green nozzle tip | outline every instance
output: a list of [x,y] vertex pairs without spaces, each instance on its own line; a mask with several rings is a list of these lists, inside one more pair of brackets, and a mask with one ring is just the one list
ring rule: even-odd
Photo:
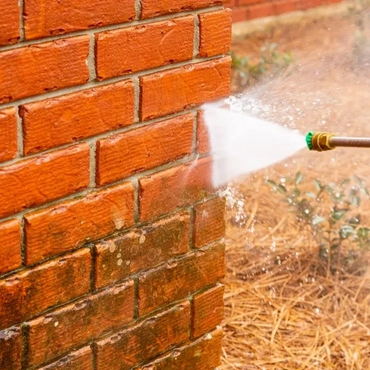
[[314,131],[310,131],[306,136],[306,141],[307,147],[310,149],[308,150],[312,150],[312,138],[315,133]]

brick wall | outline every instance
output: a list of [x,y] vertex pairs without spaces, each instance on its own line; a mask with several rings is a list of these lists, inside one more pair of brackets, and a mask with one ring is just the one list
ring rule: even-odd
[[1,0],[0,33],[0,370],[34,369],[53,370],[127,370],[132,369],[181,370],[214,369],[219,363],[222,333],[217,327],[223,316],[223,287],[219,282],[224,274],[224,245],[223,202],[216,197],[210,183],[210,160],[207,156],[208,144],[198,108],[201,103],[229,95],[230,59],[227,55],[231,39],[231,12],[223,9],[222,0]]
[[343,0],[226,0],[225,6],[232,8],[232,18],[233,22],[239,22],[264,17],[276,15],[301,10],[307,10],[307,9],[339,2]]

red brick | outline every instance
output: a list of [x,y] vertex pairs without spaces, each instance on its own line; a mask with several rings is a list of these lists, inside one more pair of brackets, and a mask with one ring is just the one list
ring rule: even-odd
[[272,3],[262,3],[264,4],[259,4],[250,6],[248,9],[248,19],[252,19],[270,16],[274,14],[274,4]]
[[171,309],[148,319],[136,326],[127,330],[118,333],[109,338],[97,342],[97,368],[100,370],[128,370],[144,361],[147,361],[164,352],[173,346],[179,344],[188,340],[189,334],[190,312],[190,304],[186,302]]
[[250,4],[262,3],[266,0],[238,0],[238,4],[239,8],[241,6],[251,5]]
[[34,320],[29,323],[29,345],[28,350],[29,366],[37,365],[63,354],[72,348],[99,336],[106,332],[123,326],[132,320],[134,311],[134,284],[131,280],[130,282],[117,286],[103,292],[79,301],[75,303]]
[[232,33],[231,26],[232,11],[229,8],[224,10],[210,13],[200,14],[199,17],[200,35],[199,56],[204,57],[208,57],[227,53],[230,49]]
[[20,37],[20,17],[19,0],[1,0],[0,25],[0,45],[12,44],[18,42]]
[[301,3],[301,9],[303,10],[319,6],[325,4],[325,0],[302,0]]
[[25,0],[25,34],[27,39],[34,39],[49,36],[67,33],[80,30],[93,28],[116,24],[134,20],[136,16],[135,4],[135,0],[106,0],[102,1],[98,0]]
[[86,62],[89,52],[89,36],[74,37],[76,38],[63,39],[41,44],[34,45],[7,51],[0,53],[0,104],[62,88],[82,84],[88,81],[89,77],[88,67]]
[[132,124],[134,120],[134,90],[132,81],[126,81],[88,90],[68,95],[28,104],[22,106],[20,113],[23,120],[25,140],[24,149],[26,154],[37,152],[112,130]]
[[19,220],[15,219],[7,222],[0,223],[0,274],[8,272],[12,270],[16,269],[21,266],[21,256],[20,252],[21,234],[20,224]]
[[85,347],[81,349],[71,353],[59,360],[47,366],[41,368],[38,370],[93,370],[92,352],[90,347]]
[[208,132],[207,128],[204,121],[203,114],[202,112],[198,112],[197,117],[197,152],[201,154],[209,153],[211,149],[210,144]]
[[130,176],[138,172],[147,170],[190,154],[192,150],[194,117],[191,113],[183,116],[178,117],[125,133],[109,137],[98,141],[97,146],[97,184],[101,185],[113,182]]
[[174,349],[171,353],[151,363],[138,368],[137,370],[214,370],[217,366],[221,365],[220,356],[222,345],[222,330],[217,330],[194,342],[186,346]]
[[279,0],[274,3],[275,13],[276,14],[280,14],[294,11],[299,10],[300,6],[300,4],[299,0]]
[[195,296],[194,295],[193,302],[192,333],[193,337],[198,337],[214,329],[218,325],[222,322],[224,313],[224,303],[223,298],[224,290],[224,286],[220,285],[206,291]]
[[211,163],[209,158],[205,158],[194,162],[166,170],[144,178],[139,181],[140,193],[140,211],[142,220],[148,220],[162,214],[168,213],[178,208],[186,206],[201,200],[212,190],[211,181]]
[[230,77],[231,57],[225,57],[223,58],[186,66],[168,71],[160,72],[140,78],[141,92],[141,107],[140,111],[142,120],[147,120],[183,110],[203,103],[212,100],[223,97],[229,94],[230,90]]
[[141,3],[142,12],[141,15],[142,18],[148,18],[171,13],[176,13],[189,10],[194,10],[196,9],[209,7],[218,5],[222,5],[223,0],[142,0]]
[[8,109],[0,111],[0,162],[12,159],[17,156],[17,119],[15,114],[16,112],[14,108],[10,108]]
[[47,154],[30,159],[21,161],[15,164],[5,167],[0,168],[0,217],[15,213],[27,208],[36,206],[76,192],[87,187],[89,183],[89,148],[87,144],[83,144]]
[[188,213],[182,213],[173,217],[169,218],[135,231],[126,234],[117,238],[98,244],[97,246],[96,269],[96,287],[99,288],[124,278],[141,270],[149,268],[171,258],[172,257],[186,253],[189,249],[190,233],[190,217]]
[[90,287],[91,258],[89,249],[84,249],[68,256],[46,263],[35,268],[12,276],[4,280],[0,281],[0,329],[5,328],[17,323],[27,320],[53,306],[64,303],[70,300],[88,292]]
[[0,331],[0,369],[7,370],[21,370],[22,341],[20,329],[16,327],[11,328]]
[[220,238],[224,237],[225,233],[225,224],[224,217],[225,203],[223,199],[217,198],[196,206],[195,209],[194,232],[194,243],[195,247],[201,247]]
[[149,69],[178,62],[192,59],[194,48],[194,16],[188,16],[186,17],[174,19],[116,30],[101,33],[96,36],[96,65],[98,78],[103,79]]
[[247,20],[247,9],[244,5],[244,7],[236,8],[232,9],[232,19],[233,23],[245,21]]
[[26,264],[32,264],[50,256],[55,255],[70,250],[79,246],[86,242],[102,238],[119,230],[133,225],[134,221],[134,189],[130,182],[103,191],[91,193],[80,199],[62,203],[44,210],[34,212],[25,216],[26,223],[25,227],[26,243]]
[[186,298],[191,294],[202,288],[213,284],[224,276],[224,244],[219,244],[200,252],[194,253],[180,260],[170,261],[165,265],[153,270],[139,274],[139,314],[144,315],[162,306],[164,306],[174,301]]

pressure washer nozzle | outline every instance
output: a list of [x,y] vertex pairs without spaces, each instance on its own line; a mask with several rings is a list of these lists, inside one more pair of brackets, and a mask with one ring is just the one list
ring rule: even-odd
[[336,147],[331,141],[332,138],[336,135],[332,133],[322,132],[318,132],[310,131],[306,136],[306,142],[309,149],[312,150],[321,152],[322,151],[326,151],[335,149]]
[[310,131],[306,136],[306,142],[309,149],[312,150],[321,152],[322,151],[326,151],[334,149],[337,147],[349,147],[366,148],[370,148],[370,137],[340,137],[335,134],[331,133],[321,132],[316,132]]

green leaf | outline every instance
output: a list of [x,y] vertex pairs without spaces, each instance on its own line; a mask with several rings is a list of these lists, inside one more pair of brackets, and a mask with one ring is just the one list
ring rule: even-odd
[[287,193],[287,189],[283,185],[279,184],[277,190],[278,191],[283,194],[286,193]]
[[268,179],[265,181],[270,185],[276,187],[278,187],[277,183],[272,180]]
[[361,221],[361,215],[357,215],[356,217],[353,217],[346,220],[347,223],[351,225],[359,225]]
[[323,186],[322,185],[320,181],[318,180],[314,180],[314,183],[317,190],[321,190]]
[[331,218],[335,221],[340,221],[344,216],[347,212],[348,211],[336,211],[331,214]]
[[348,184],[349,182],[350,184],[350,179],[345,179],[345,181],[344,179],[340,185],[342,186],[342,187]]
[[358,207],[359,207],[361,202],[361,198],[358,196],[350,196],[350,201],[353,206]]
[[357,236],[360,238],[367,238],[367,237],[369,233],[370,229],[366,227],[362,227],[357,230]]
[[295,184],[298,185],[302,182],[304,177],[301,172],[298,172],[295,177]]
[[311,198],[316,198],[316,195],[312,192],[307,192],[305,193],[306,195],[307,196]]
[[337,249],[340,245],[341,244],[332,244],[331,246],[331,250],[333,250]]
[[353,178],[357,184],[362,186],[363,184],[363,180],[357,176],[355,175],[352,176]]
[[355,232],[354,228],[352,226],[348,225],[343,225],[340,229],[340,234],[343,239],[345,239],[349,237],[349,236],[354,234]]
[[315,216],[312,221],[312,225],[315,226],[325,221],[325,218],[324,218],[320,216]]
[[292,197],[295,198],[301,195],[301,191],[297,188],[293,189],[292,193]]

